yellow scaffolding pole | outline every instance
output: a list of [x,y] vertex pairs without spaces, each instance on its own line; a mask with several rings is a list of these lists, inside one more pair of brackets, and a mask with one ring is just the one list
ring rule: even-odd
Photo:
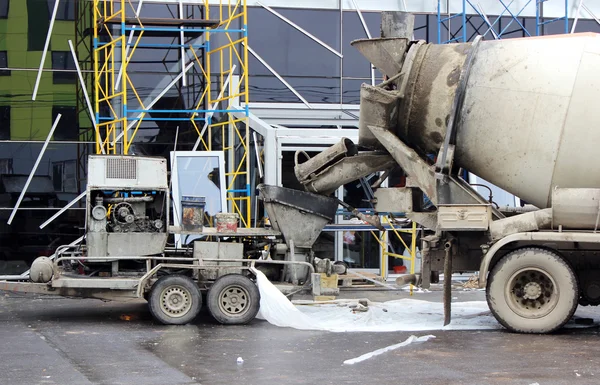
[[[238,213],[244,227],[251,227],[251,207],[250,148],[249,144],[250,132],[247,104],[249,100],[248,67],[247,0],[220,0],[212,11],[208,0],[199,3],[191,6],[199,6],[207,23],[205,27],[196,28],[205,35],[204,48],[189,46],[196,65],[204,79],[205,88],[189,111],[190,127],[200,135],[201,148],[208,151],[223,150],[227,164],[227,200],[232,212]],[[140,18],[131,0],[93,0],[94,18],[94,45],[93,54],[94,62],[95,118],[102,135],[96,135],[96,152],[100,153],[103,147],[107,154],[116,154],[119,149],[117,142],[122,143],[121,153],[128,154],[143,120],[151,119],[148,110],[128,73],[128,68],[137,48],[144,45],[140,41],[149,24]],[[228,112],[233,104],[244,106],[245,118],[237,118]],[[131,32],[130,25],[133,24],[136,37],[128,49],[127,35]],[[213,122],[212,115],[216,112],[224,112],[225,119]],[[129,129],[128,120],[135,120],[128,113],[140,112],[133,127]],[[213,149],[214,135],[218,135],[223,148]],[[132,95],[132,102],[140,105],[140,111],[128,106],[128,95]],[[228,89],[219,96],[227,76],[231,76]],[[205,119],[206,130],[198,126],[197,121]],[[227,37],[219,40],[211,38],[214,33]],[[132,13],[136,16],[133,23],[125,16]],[[202,56],[195,54],[200,49],[204,51]],[[218,16],[218,20],[211,20],[210,15]],[[202,105],[208,105],[210,109],[202,109]]]
[[[93,14],[94,28],[93,35],[94,85],[95,97],[94,104],[96,124],[99,132],[96,136],[96,153],[101,153],[103,148],[107,154],[117,154],[117,148],[116,138],[119,126],[123,129],[123,143],[127,144],[127,118],[126,114],[127,98],[126,76],[121,77],[121,84],[117,87],[117,73],[120,69],[126,72],[126,60],[117,60],[117,51],[122,59],[126,57],[125,37],[123,32],[126,17],[125,6],[125,0],[106,1],[102,0],[93,0]],[[118,35],[111,32],[108,22],[114,23],[117,19],[121,26],[121,31]],[[105,33],[108,41],[102,41],[101,32]],[[102,111],[108,111],[109,116],[102,116]],[[101,130],[103,129],[106,139],[102,139]],[[122,151],[127,152],[127,148],[125,145]],[[114,107],[119,103],[119,108]],[[115,2],[119,4],[115,7]]]
[[[390,226],[390,230],[381,232],[381,237],[374,231],[370,232],[379,244],[381,249],[381,264],[380,262],[381,270],[380,276],[385,279],[388,268],[387,263],[388,257],[391,257],[400,259],[410,261],[410,268],[409,273],[414,275],[415,271],[417,240],[417,224],[413,221],[410,229],[407,229],[395,227],[393,223],[388,216],[382,216],[382,224]],[[388,251],[390,238],[393,233],[397,238],[409,252],[410,256],[408,257]],[[411,243],[409,247],[401,237],[401,233],[406,233],[411,235]],[[410,290],[411,296],[413,292],[413,286],[411,283]],[[387,233],[391,233],[389,237]]]
[[[208,91],[207,95],[200,98],[195,109],[199,109],[203,102],[217,110],[226,111],[231,109],[230,103],[239,100],[238,105],[246,104],[249,99],[248,74],[247,66],[248,60],[247,39],[247,0],[221,0],[219,4],[219,27],[206,32],[206,47],[204,63],[195,55],[196,63],[204,76]],[[243,227],[251,227],[251,192],[249,139],[250,135],[248,112],[246,108],[245,118],[236,118],[230,113],[225,112],[226,117],[223,121],[215,122],[209,117],[206,131],[201,139],[202,148],[207,151],[214,151],[213,144],[213,135],[218,132],[221,137],[222,148],[227,163],[227,200],[232,212],[239,214]],[[232,79],[229,83],[228,89],[220,96],[227,76],[234,76],[233,71],[234,66],[239,69],[239,79],[235,85]],[[226,42],[219,46],[213,46],[212,34],[222,34],[227,38]],[[240,28],[232,27],[234,20],[241,20],[243,24]],[[192,123],[198,133],[202,133],[194,121],[197,115],[192,115]],[[205,11],[208,18],[209,14],[208,6]],[[212,81],[216,77],[216,84]]]

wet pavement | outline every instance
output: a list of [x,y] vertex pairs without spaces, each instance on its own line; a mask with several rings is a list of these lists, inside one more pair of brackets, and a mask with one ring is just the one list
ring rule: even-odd
[[[257,319],[247,326],[220,326],[204,313],[193,324],[184,326],[165,326],[155,323],[149,315],[145,302],[111,303],[89,300],[29,296],[0,292],[0,340],[3,348],[0,354],[0,384],[58,384],[65,385],[108,384],[163,385],[196,384],[375,384],[379,383],[436,385],[441,384],[600,384],[600,331],[597,327],[565,330],[552,335],[520,335],[501,331],[454,331],[371,333],[338,333],[303,331],[275,327]],[[378,349],[402,342],[412,335],[420,336],[434,334],[436,339],[399,348],[351,366],[343,365],[344,361]],[[407,293],[373,292],[345,292],[344,297],[382,299],[406,297]],[[482,300],[483,292],[456,292],[455,300]],[[439,300],[439,293],[415,294],[416,299]],[[600,309],[586,308],[587,313],[600,316]],[[236,363],[238,356],[244,359],[242,366]]]

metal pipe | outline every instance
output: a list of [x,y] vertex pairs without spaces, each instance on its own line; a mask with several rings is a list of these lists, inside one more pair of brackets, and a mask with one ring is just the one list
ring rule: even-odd
[[[208,262],[220,262],[250,264],[256,263],[261,264],[295,265],[300,265],[307,266],[313,274],[315,271],[314,266],[308,262],[300,261],[289,261],[245,259],[227,258],[223,259],[215,258],[174,257],[156,257],[146,256],[108,257],[66,256],[55,259],[55,264],[64,260],[83,260],[91,262],[99,261],[135,260],[149,260],[172,261]],[[181,265],[187,268],[212,268],[211,266],[199,265],[190,265]]]
[[[112,257],[108,256],[104,257],[72,256],[62,256],[54,260],[56,265],[59,261],[68,260],[84,260],[89,262],[100,261],[107,261],[130,260],[150,260],[173,261],[197,261],[206,260],[206,259],[190,257],[163,257],[141,256],[126,256]],[[236,259],[238,260],[232,260],[235,262],[243,261],[245,260]],[[215,261],[219,261],[218,259]]]
[[43,229],[45,227],[63,213],[84,197],[85,197],[87,192],[85,191],[84,191],[77,197],[60,210],[50,218],[39,226],[40,229]]
[[282,15],[271,8],[265,5],[260,2],[256,2],[261,6],[279,18],[307,36],[328,50],[341,58],[343,57],[343,55],[308,32]]
[[[311,273],[315,273],[315,270],[313,265],[307,262],[299,261],[287,261],[267,260],[249,260],[252,261],[251,265],[252,267],[255,263],[264,264],[268,264],[291,265],[300,265],[307,266],[309,269]],[[236,260],[227,260],[222,259],[218,260],[214,261],[236,262]],[[202,259],[205,261],[213,261],[210,259]]]
[[154,201],[154,197],[152,196],[144,196],[140,197],[113,197],[103,198],[104,201],[108,203],[132,202],[150,202]]
[[411,285],[416,285],[418,280],[418,276],[415,274],[411,274],[407,275],[404,275],[397,278],[396,279],[396,285],[402,287],[402,286]]
[[493,26],[484,11],[482,6],[478,1],[476,11],[478,11],[485,22],[489,27],[487,31],[483,34],[484,38],[488,31],[490,31],[491,32],[495,40],[499,40],[499,36],[498,36],[493,28]]
[[600,21],[592,11],[584,4],[581,5],[600,26]]
[[[145,109],[149,110],[178,82],[182,75],[182,73],[186,73],[189,69],[193,67],[194,63],[192,60],[185,68],[185,71],[179,74],[173,79],[171,81],[146,107],[145,105]],[[134,118],[129,120],[133,121],[127,125],[127,130],[131,129],[137,122],[146,112],[141,112]],[[113,146],[123,137],[125,131],[122,131],[115,139]]]
[[307,100],[294,88],[276,71],[259,55],[248,45],[247,46],[248,51],[276,77],[307,106],[311,110],[313,108]]
[[[208,127],[209,122],[214,114],[214,110],[219,102],[215,102],[210,106],[206,115],[205,122],[197,140],[194,145],[192,151],[196,151],[200,144],[201,139]],[[231,69],[226,79],[223,87],[218,95],[217,100],[223,99],[224,93],[227,88],[233,74],[236,68],[236,64],[234,64]],[[188,160],[187,166],[189,166],[189,162]]]
[[444,271],[443,292],[444,321],[444,326],[448,325],[451,321],[451,302],[452,288],[451,284],[452,276],[452,254],[453,240],[446,242],[445,247]]
[[50,42],[52,32],[57,13],[60,2],[60,0],[55,0],[55,2],[49,25],[44,47],[36,79],[32,96],[32,100],[35,101],[37,94],[39,85],[41,78],[46,57]]
[[572,27],[570,33],[572,34],[574,33],[580,17],[580,11],[583,4],[584,0],[580,0],[577,9],[573,22]]
[[55,120],[40,152],[24,186],[14,207],[12,211],[9,219],[7,223],[11,225],[12,222],[17,211],[28,188],[43,156],[50,140],[59,122],[62,115],[59,113]]
[[[181,44],[180,50],[181,60],[182,82],[182,86],[186,88],[187,84],[186,79],[184,71],[185,65],[185,50],[184,46],[185,42],[184,32],[185,28],[182,26],[180,29],[180,46]],[[182,0],[179,0],[179,18],[182,19],[184,18],[183,5],[183,4]]]
[[[125,52],[125,57],[123,58],[124,62],[126,60],[129,62],[131,59],[130,55],[129,57],[129,52],[135,31],[131,30],[129,35]],[[122,70],[123,66],[120,66],[119,69],[116,81],[114,86],[114,90],[118,92],[119,86],[121,84]],[[135,11],[135,17],[139,19],[139,14],[140,14],[143,3],[144,0],[139,0],[139,2],[136,10]]]
[[532,205],[527,205],[523,207],[511,207],[509,206],[499,207],[499,210],[503,213],[507,213],[511,214],[514,213],[519,214],[536,211],[540,209]]
[[[372,36],[368,27],[365,21],[362,13],[355,0],[352,0],[352,3],[357,13],[364,30],[368,38],[371,40]],[[376,80],[375,79],[375,70],[374,66],[370,63],[369,62],[371,74],[371,85],[375,85]]]
[[382,282],[377,281],[364,275],[353,270],[348,269],[348,271],[357,276],[373,283],[377,285],[385,287],[394,290],[399,290],[399,288]]
[[489,203],[493,203],[493,194],[492,189],[488,186],[483,184],[471,183],[470,182],[470,186],[482,187],[487,189],[489,192]]
[[[80,84],[86,103],[92,124],[98,138],[97,143],[103,143],[97,124],[95,117],[94,111],[92,107],[86,87],[79,64],[79,63],[72,41],[68,39],[68,42],[75,65],[77,72],[78,77]],[[100,145],[101,154],[105,154],[104,145]]]
[[1,275],[0,277],[0,281],[14,281],[27,280],[30,278],[26,277],[22,277],[21,275]]
[[258,144],[257,135],[255,131],[252,132],[252,133],[255,145],[254,144],[255,154],[259,175],[259,176],[262,180],[263,177],[263,171],[262,164],[258,149]]
[[[61,248],[68,247],[73,247],[77,245],[83,241],[84,240],[84,236],[79,237],[79,238],[72,242],[68,245],[59,247],[56,252],[49,257],[50,259],[54,259],[58,253],[57,253]],[[28,268],[28,270],[21,274],[20,276],[21,278],[25,278],[29,276],[30,271]]]

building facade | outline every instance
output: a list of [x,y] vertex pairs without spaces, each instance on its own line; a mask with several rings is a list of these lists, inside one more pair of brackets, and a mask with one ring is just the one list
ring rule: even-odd
[[[80,237],[84,224],[84,208],[80,202],[42,231],[38,226],[86,189],[86,156],[94,151],[93,127],[68,41],[73,41],[85,86],[91,98],[99,97],[93,93],[91,5],[88,1],[60,0],[39,82],[38,71],[54,9],[54,0],[0,0],[0,261],[15,260],[30,261],[39,255],[51,254],[54,248]],[[381,75],[351,45],[352,40],[380,35],[380,10],[406,10],[395,1],[328,1],[312,6],[309,0],[282,8],[283,1],[248,2],[248,26],[250,111],[276,131],[274,142],[268,145],[259,134],[255,145],[275,155],[267,160],[269,173],[264,179],[289,187],[298,187],[292,169],[296,150],[313,154],[338,141],[342,135],[356,136],[360,84],[381,82]],[[468,40],[481,33],[487,39],[524,37],[539,32],[546,34],[565,33],[565,23],[558,21],[542,25],[534,10],[503,12],[496,0],[487,0],[480,9],[461,10],[458,1],[450,9],[427,6],[421,1],[407,1],[406,9],[417,12],[415,20],[415,38],[435,42]],[[323,253],[363,268],[380,269],[382,263],[379,245],[369,231],[353,231],[351,219],[340,212],[338,222],[348,224],[350,230],[325,232],[318,245]],[[198,137],[193,125],[176,120],[181,115],[173,112],[161,120],[144,122],[132,148],[134,154],[167,156],[174,146],[175,132],[179,127],[178,150],[191,149]],[[139,98],[144,99],[157,94],[162,81],[178,76],[177,64],[182,60],[178,50],[154,48],[138,48],[139,53],[129,65],[129,74],[138,86]],[[191,108],[202,91],[203,81],[198,68],[188,72],[186,85],[178,84],[163,96],[153,108],[163,110]],[[576,23],[575,32],[600,32],[600,27],[594,20],[597,5],[574,1],[566,2],[566,26],[569,32]],[[7,221],[58,114],[61,118],[13,223],[8,226]],[[171,17],[178,12],[178,1],[145,1],[142,10],[145,17]],[[341,188],[337,196],[368,210],[363,188],[357,183]],[[203,1],[188,1],[184,11],[188,18],[201,17]],[[560,13],[559,0],[550,0],[547,19],[558,18]],[[164,37],[153,37],[151,43],[168,45],[171,41]]]

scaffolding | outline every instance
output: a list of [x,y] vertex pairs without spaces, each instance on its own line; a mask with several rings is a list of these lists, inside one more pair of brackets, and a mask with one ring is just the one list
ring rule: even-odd
[[[497,0],[498,4],[502,10],[499,15],[490,18],[478,0],[459,0],[458,12],[450,12],[452,0],[438,0],[437,13],[438,26],[437,31],[437,40],[438,44],[469,42],[479,35],[486,37],[490,33],[494,39],[501,39],[509,36],[513,38],[515,33],[520,33],[522,37],[540,36],[545,34],[545,26],[552,23],[563,22],[564,26],[564,33],[569,33],[568,0],[528,0],[515,5],[513,1]],[[564,3],[564,15],[548,20],[543,15],[544,4],[550,1]],[[535,7],[535,28],[527,28],[525,20],[525,14],[528,7]],[[442,14],[442,6],[447,12]]]
[[[163,12],[160,18],[147,16],[146,8],[157,3],[146,4],[142,1],[122,0],[94,0],[93,23],[94,27],[93,44],[94,80],[96,136],[96,153],[119,154],[130,154],[137,134],[144,129],[144,122],[167,122],[190,128],[199,135],[193,150],[223,151],[225,157],[228,210],[239,215],[245,228],[250,226],[251,206],[248,93],[247,0],[221,0],[218,5],[209,5],[209,0],[190,2],[165,2],[168,12]],[[139,49],[158,49],[168,54],[178,53],[178,60],[172,68],[165,68],[165,77],[147,98],[140,94],[138,86],[129,68]],[[160,99],[169,92],[176,93],[179,99],[176,108],[161,108]],[[199,13],[190,12],[190,9],[199,9]]]
[[91,146],[89,144],[95,140],[93,134],[94,128],[90,125],[94,118],[86,105],[85,93],[92,88],[93,82],[93,68],[92,51],[93,41],[92,30],[93,6],[92,2],[86,1],[79,1],[74,3],[75,21],[75,50],[83,79],[84,86],[79,81],[76,87],[76,111],[77,123],[79,127],[79,135],[77,147],[77,166],[76,175],[79,195],[86,189],[87,169],[87,158],[90,153]]
[[[380,246],[380,272],[381,276],[384,280],[388,278],[388,257],[390,257],[410,262],[410,267],[406,273],[411,274],[415,274],[415,266],[417,259],[417,234],[419,230],[416,223],[412,221],[408,222],[410,228],[398,226],[394,224],[394,217],[386,214],[380,216],[382,224],[386,230],[379,232],[371,231],[372,235]],[[392,239],[397,239],[408,253],[408,256],[397,253],[392,246]],[[410,245],[402,238],[401,234],[409,234],[411,239]],[[411,284],[410,291],[412,295],[413,286]]]

